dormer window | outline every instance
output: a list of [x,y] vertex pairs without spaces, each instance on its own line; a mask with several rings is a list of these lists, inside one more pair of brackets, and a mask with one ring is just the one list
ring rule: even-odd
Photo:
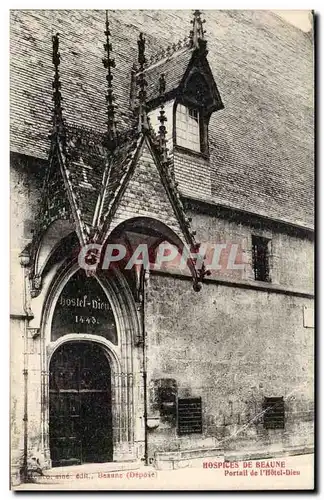
[[[164,105],[164,115],[167,119],[166,128],[167,147],[170,155],[178,148],[185,154],[191,152],[196,155],[200,155],[208,159],[209,154],[208,139],[208,127],[210,118],[214,112],[220,110],[224,107],[207,59],[207,49],[203,31],[194,24],[189,43],[175,45],[163,52],[162,56],[154,56],[144,71],[145,75],[146,89],[144,93],[146,101],[145,103],[152,128],[158,133],[160,125],[158,117],[160,105]],[[136,89],[136,82],[141,80],[141,74],[140,70],[132,69],[131,102],[132,109],[137,109],[139,96]],[[195,17],[194,23],[199,23]]]
[[198,109],[193,107],[189,107],[182,104],[178,104],[176,110],[176,131],[175,129],[176,143],[177,145],[197,152],[201,152],[200,114]]

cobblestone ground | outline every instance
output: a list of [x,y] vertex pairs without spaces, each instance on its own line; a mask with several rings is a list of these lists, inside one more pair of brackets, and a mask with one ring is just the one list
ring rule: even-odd
[[[79,477],[83,474],[71,474],[72,479],[68,481],[51,479],[43,484],[23,484],[16,487],[15,491],[30,490],[153,490],[229,490],[252,489],[260,490],[275,489],[313,489],[314,455],[312,454],[298,456],[259,460],[253,460],[244,464],[248,467],[243,467],[243,462],[237,462],[237,466],[229,468],[209,468],[199,467],[165,471],[157,470],[151,467],[142,467],[138,470],[106,473],[100,472],[88,472],[87,477]],[[244,471],[245,475],[239,474]]]

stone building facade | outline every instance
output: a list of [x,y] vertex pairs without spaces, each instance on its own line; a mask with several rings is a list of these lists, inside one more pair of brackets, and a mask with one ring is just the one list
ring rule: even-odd
[[[203,13],[183,11],[111,11],[106,19],[104,11],[43,11],[11,11],[11,471],[13,484],[26,479],[31,470],[95,462],[148,463],[164,469],[179,466],[187,460],[218,455],[245,458],[301,453],[312,450],[314,410],[313,224],[313,38],[266,11],[210,11]],[[101,261],[90,259],[91,271],[79,269],[79,251],[93,243],[105,249],[108,243],[119,243],[133,250],[138,242],[148,245],[151,257],[162,242],[169,242],[182,252],[187,247],[192,253],[185,268],[177,265],[143,271],[143,265],[128,270],[124,262],[103,270]],[[199,267],[194,256],[204,245],[222,244],[224,264],[208,272],[208,259]],[[226,265],[235,246],[234,266]]]

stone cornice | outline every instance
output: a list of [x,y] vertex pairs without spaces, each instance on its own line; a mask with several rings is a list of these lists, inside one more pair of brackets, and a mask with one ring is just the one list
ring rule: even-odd
[[[237,288],[250,289],[262,292],[281,294],[292,296],[302,297],[312,299],[315,297],[314,292],[286,287],[282,285],[270,283],[256,282],[244,280],[233,280],[223,277],[214,277],[208,276],[204,278],[204,285],[213,284],[224,286]],[[190,280],[191,276],[188,274],[181,274],[174,270],[170,269],[168,271],[164,270],[151,270],[151,275],[158,275],[186,280]]]

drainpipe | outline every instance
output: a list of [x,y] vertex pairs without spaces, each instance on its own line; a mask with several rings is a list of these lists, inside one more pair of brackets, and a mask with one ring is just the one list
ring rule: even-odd
[[148,432],[147,419],[148,415],[147,400],[147,365],[146,342],[145,317],[145,309],[146,289],[146,285],[149,278],[149,271],[142,268],[141,291],[142,296],[141,305],[141,321],[143,341],[142,340],[143,358],[143,380],[144,402],[144,459],[145,465],[149,465],[148,462]]
[[24,426],[24,436],[23,457],[23,482],[26,482],[28,478],[28,459],[27,461],[28,455],[28,366],[27,343],[27,321],[25,318],[24,323],[24,366],[23,370],[24,380],[24,414],[23,418]]
[[28,350],[27,327],[28,322],[31,316],[32,316],[28,306],[27,299],[27,291],[26,282],[28,275],[27,267],[29,266],[30,259],[28,251],[23,251],[20,255],[20,263],[23,268],[23,309],[25,314],[24,323],[24,342],[23,365],[24,387],[24,402],[23,421],[24,425],[23,448],[23,466],[22,473],[24,482],[28,481],[28,356],[27,352]]

